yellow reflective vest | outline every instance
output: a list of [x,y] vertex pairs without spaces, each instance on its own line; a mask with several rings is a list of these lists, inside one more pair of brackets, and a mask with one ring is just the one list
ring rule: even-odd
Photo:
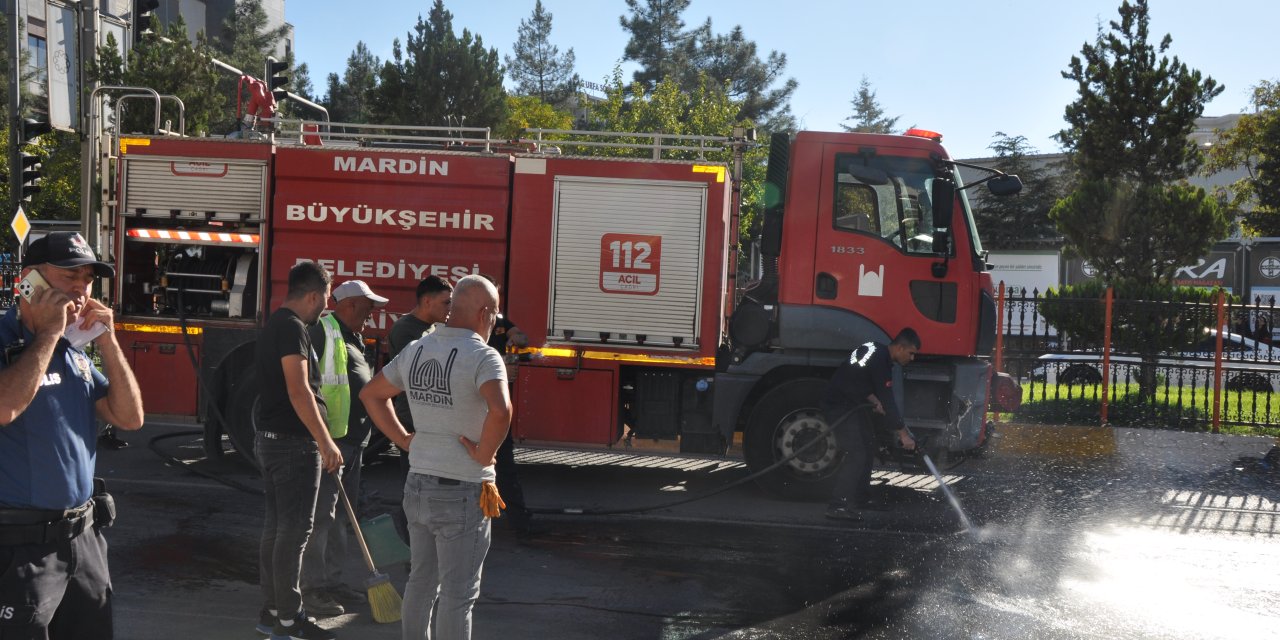
[[341,438],[347,434],[351,402],[347,363],[348,359],[347,349],[337,317],[331,314],[320,319],[325,336],[325,346],[321,362],[321,380],[320,393],[326,405],[328,429],[333,438]]

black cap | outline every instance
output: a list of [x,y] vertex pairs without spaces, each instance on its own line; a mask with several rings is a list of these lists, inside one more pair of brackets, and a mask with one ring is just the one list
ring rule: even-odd
[[31,242],[24,255],[22,266],[26,267],[44,264],[62,268],[71,268],[93,264],[95,276],[113,278],[116,272],[112,266],[97,259],[89,245],[78,232],[60,231],[50,233]]

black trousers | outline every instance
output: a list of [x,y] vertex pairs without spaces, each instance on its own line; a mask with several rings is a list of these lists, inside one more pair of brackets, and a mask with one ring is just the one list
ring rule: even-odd
[[869,498],[871,475],[877,443],[875,419],[865,411],[856,411],[841,424],[836,427],[837,445],[844,455],[836,474],[836,479],[831,500],[832,505],[844,503],[856,505],[866,502]]
[[91,527],[73,539],[30,545],[0,546],[0,636],[0,640],[110,640],[114,638],[107,542],[97,529]]
[[504,517],[511,519],[509,524],[517,529],[527,528],[531,515],[526,506],[522,486],[518,478],[516,461],[514,455],[514,442],[512,433],[509,429],[506,438],[496,453],[496,460],[495,467],[497,488],[507,507]]

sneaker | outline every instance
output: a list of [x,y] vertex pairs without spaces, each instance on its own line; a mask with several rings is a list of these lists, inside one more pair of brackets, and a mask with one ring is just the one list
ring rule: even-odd
[[302,600],[304,609],[309,613],[318,616],[338,616],[345,613],[344,607],[331,596],[327,593],[323,591],[309,591],[303,594]]
[[833,505],[828,507],[825,513],[825,518],[836,520],[855,521],[859,521],[863,518],[858,511],[850,508],[846,505]]
[[303,613],[299,613],[293,624],[286,627],[277,621],[274,626],[269,640],[336,640],[337,635],[331,631],[318,626],[314,619],[308,617]]
[[322,590],[333,599],[344,605],[354,605],[363,604],[368,601],[365,592],[356,589],[345,584],[340,584],[327,587]]
[[255,628],[258,633],[265,635],[271,635],[276,621],[276,614],[264,608],[260,613],[259,621]]

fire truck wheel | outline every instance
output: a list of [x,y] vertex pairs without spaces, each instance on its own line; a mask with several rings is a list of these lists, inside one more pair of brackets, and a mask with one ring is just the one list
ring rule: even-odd
[[[789,499],[826,499],[830,493],[838,458],[835,436],[830,433],[823,435],[827,423],[819,411],[820,396],[827,382],[817,379],[797,379],[781,384],[765,394],[751,412],[744,436],[744,452],[749,471],[758,472],[787,457],[796,456],[771,472],[756,479],[757,483],[768,492]],[[800,450],[818,437],[824,441]]]
[[252,367],[241,373],[244,377],[236,387],[228,405],[227,424],[223,425],[236,450],[248,462],[254,466],[258,466],[254,446],[255,431],[254,420],[257,413],[260,391],[256,372]]

